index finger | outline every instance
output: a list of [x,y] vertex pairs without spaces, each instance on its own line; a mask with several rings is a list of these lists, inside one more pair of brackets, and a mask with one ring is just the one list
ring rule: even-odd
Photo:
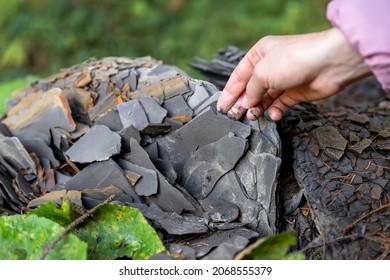
[[260,61],[261,57],[257,49],[258,42],[252,47],[242,59],[236,67],[229,78],[229,79],[218,100],[217,105],[217,109],[222,112],[226,113],[235,103],[239,97],[243,94],[246,88],[248,82],[252,76],[255,65]]

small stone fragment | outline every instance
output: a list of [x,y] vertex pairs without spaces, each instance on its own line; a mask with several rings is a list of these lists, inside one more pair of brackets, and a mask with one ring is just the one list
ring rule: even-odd
[[327,155],[332,159],[336,161],[340,160],[344,153],[346,146],[348,142],[340,133],[336,127],[330,126],[324,127],[319,127],[313,130],[318,140],[319,144],[321,148],[325,153]]
[[128,181],[124,172],[112,159],[100,162],[95,162],[90,164],[80,172],[74,176],[63,185],[65,186],[58,186],[59,189],[76,190],[82,191],[86,189],[90,189],[94,188],[97,189],[104,188],[110,185],[113,185],[120,189],[127,194],[129,203],[130,202],[138,203],[142,201]]
[[118,104],[117,107],[122,124],[124,128],[131,126],[132,126],[138,130],[141,130],[148,126],[149,122],[144,110],[141,104],[138,100],[130,100],[130,101],[122,103],[123,104]]
[[148,119],[150,123],[157,124],[162,123],[164,119],[167,115],[167,110],[160,106],[158,102],[152,97],[145,94],[142,94],[139,101],[144,109]]
[[121,149],[121,137],[116,133],[112,131],[107,127],[103,125],[95,125],[82,137],[69,148],[65,153],[71,161],[75,162],[84,163],[88,163],[96,161],[103,161],[109,159],[110,157],[119,153]]
[[370,146],[372,141],[370,139],[364,138],[366,139],[362,139],[362,141],[358,142],[348,149],[356,152],[360,154],[367,148]]
[[137,182],[135,185],[135,189],[138,195],[143,196],[149,196],[157,193],[158,191],[158,179],[156,171],[142,167],[125,160],[119,158],[118,163],[122,168],[122,169],[130,171],[140,175],[142,176],[137,180]]

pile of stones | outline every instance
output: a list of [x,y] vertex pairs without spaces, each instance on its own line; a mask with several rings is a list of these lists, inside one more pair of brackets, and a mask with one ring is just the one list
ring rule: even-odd
[[93,59],[66,69],[55,75],[38,81],[14,93],[1,120],[0,135],[0,214],[22,213],[47,201],[55,201],[60,204],[63,198],[90,209],[105,200],[114,194],[114,203],[139,209],[161,235],[169,251],[185,259],[230,259],[254,240],[278,232],[277,223],[278,217],[276,192],[281,162],[280,140],[275,124],[264,119],[256,121],[235,121],[217,112],[214,105],[220,93],[213,84],[192,78],[176,67],[164,64],[150,57],[133,58],[119,57],[109,57],[98,60]]

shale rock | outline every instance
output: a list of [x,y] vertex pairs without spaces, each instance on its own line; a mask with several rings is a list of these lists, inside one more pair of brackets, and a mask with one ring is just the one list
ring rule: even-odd
[[[215,105],[219,95],[218,89],[211,83],[191,78],[179,68],[164,64],[150,57],[133,58],[119,57],[107,57],[99,60],[93,59],[66,69],[55,75],[38,81],[14,93],[1,120],[0,159],[0,202],[2,207],[19,212],[26,207],[33,207],[50,200],[60,203],[61,199],[67,198],[88,208],[94,207],[111,195],[115,195],[114,202],[125,206],[139,208],[155,229],[161,233],[168,249],[188,259],[233,259],[234,255],[256,239],[277,232],[278,217],[276,207],[276,192],[281,162],[281,147],[276,125],[263,119],[253,122],[247,120],[235,121],[216,111]],[[210,244],[208,248],[196,245],[197,241]],[[182,239],[189,237],[192,242],[183,244]]]

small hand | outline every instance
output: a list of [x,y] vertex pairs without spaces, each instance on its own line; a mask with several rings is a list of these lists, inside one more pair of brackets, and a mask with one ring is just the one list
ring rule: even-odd
[[352,48],[340,30],[335,27],[322,32],[299,35],[279,36],[268,36],[261,39],[253,46],[237,66],[230,77],[218,100],[217,107],[219,111],[223,112],[236,119],[240,119],[246,112],[247,119],[254,120],[260,117],[267,110],[271,118],[276,121],[281,119],[284,113],[292,106],[301,102],[319,100],[334,95],[347,85],[370,74],[370,69],[358,52]]

